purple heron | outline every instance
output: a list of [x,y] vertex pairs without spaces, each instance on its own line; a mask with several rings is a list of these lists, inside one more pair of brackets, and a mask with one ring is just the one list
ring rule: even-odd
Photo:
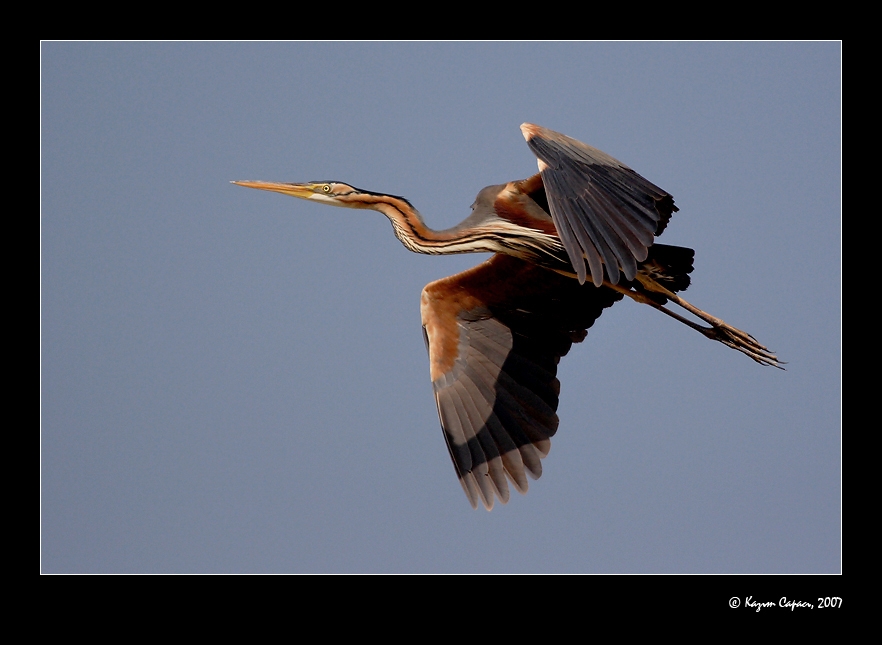
[[[362,190],[341,182],[281,183],[240,180],[232,183],[342,207],[379,211],[391,221],[395,236],[411,251],[428,254],[489,252],[495,255],[475,268],[428,284],[421,295],[421,315],[436,403],[447,446],[459,480],[473,509],[481,502],[489,511],[497,497],[503,504],[509,500],[508,481],[522,494],[528,489],[527,476],[538,478],[559,422],[557,364],[574,343],[581,342],[602,311],[624,297],[646,304],[765,365],[782,367],[776,356],[752,337],[684,301],[677,293],[689,287],[694,255],[693,249],[655,244],[676,209],[672,196],[609,155],[571,138],[536,125],[524,124],[520,129],[538,161],[539,173],[523,180],[487,187],[479,191],[470,215],[461,224],[441,232],[427,228],[420,213],[403,197]],[[670,301],[708,324],[702,326],[666,307]]]

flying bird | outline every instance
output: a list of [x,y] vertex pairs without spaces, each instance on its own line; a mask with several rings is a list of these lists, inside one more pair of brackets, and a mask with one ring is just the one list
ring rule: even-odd
[[[522,494],[528,490],[528,477],[538,478],[558,425],[559,382],[556,376],[558,360],[586,337],[587,331],[604,310],[625,297],[650,306],[764,365],[782,368],[776,356],[748,334],[691,305],[677,294],[689,287],[694,255],[693,249],[656,244],[677,208],[672,196],[608,154],[564,135],[532,124],[522,124],[521,131],[538,161],[538,173],[526,179],[487,187],[479,191],[470,215],[459,225],[438,232],[427,227],[420,213],[403,197],[359,189],[338,181],[291,183],[240,180],[232,183],[342,207],[379,211],[391,221],[395,236],[411,251],[427,254],[489,252],[495,255],[478,266],[427,285],[421,294],[421,316],[436,404],[446,443],[462,488],[474,509],[481,503],[489,511],[497,498],[504,504],[509,500],[509,482]],[[708,324],[703,326],[669,308],[671,302]]]

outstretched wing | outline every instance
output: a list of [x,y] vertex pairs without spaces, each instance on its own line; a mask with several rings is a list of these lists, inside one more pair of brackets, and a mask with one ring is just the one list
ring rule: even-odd
[[595,285],[600,286],[604,280],[603,265],[611,282],[617,284],[622,273],[628,281],[635,279],[638,263],[645,260],[655,237],[662,233],[672,213],[678,210],[670,195],[612,157],[597,149],[561,134],[532,124],[522,124],[521,129],[529,146],[537,157],[553,221],[581,284],[586,280],[585,259]]
[[611,289],[597,289],[510,256],[498,254],[473,269],[429,284],[423,291],[421,302],[422,322],[430,360],[431,376],[441,425],[459,480],[474,509],[480,500],[489,511],[497,496],[502,503],[509,501],[508,479],[521,494],[528,490],[527,474],[535,479],[541,475],[541,459],[549,453],[550,438],[557,431],[559,382],[555,375],[560,357],[568,352],[573,342],[580,342],[604,309],[623,297]]

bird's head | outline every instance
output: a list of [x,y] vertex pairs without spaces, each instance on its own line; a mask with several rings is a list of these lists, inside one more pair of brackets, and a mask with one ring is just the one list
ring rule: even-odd
[[370,208],[370,200],[365,199],[365,195],[371,195],[367,191],[363,191],[341,182],[332,181],[300,183],[288,183],[245,180],[230,182],[237,185],[280,193],[303,199],[313,200],[321,203],[350,208]]

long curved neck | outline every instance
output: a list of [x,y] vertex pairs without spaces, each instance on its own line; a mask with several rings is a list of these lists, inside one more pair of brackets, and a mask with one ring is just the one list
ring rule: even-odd
[[569,266],[563,255],[564,251],[550,218],[546,215],[547,223],[527,217],[523,223],[517,223],[480,208],[476,209],[466,220],[454,227],[439,231],[428,228],[418,211],[405,199],[395,196],[361,192],[357,200],[341,201],[340,205],[375,210],[384,214],[391,221],[396,237],[411,251],[424,254],[452,254],[481,252],[502,253],[555,268]]
[[462,229],[458,227],[440,231],[429,228],[418,211],[404,199],[383,195],[376,195],[375,200],[364,207],[381,212],[391,221],[396,236],[410,251],[426,254],[445,254],[479,252],[496,252],[501,250],[495,240],[494,233],[480,228]]

